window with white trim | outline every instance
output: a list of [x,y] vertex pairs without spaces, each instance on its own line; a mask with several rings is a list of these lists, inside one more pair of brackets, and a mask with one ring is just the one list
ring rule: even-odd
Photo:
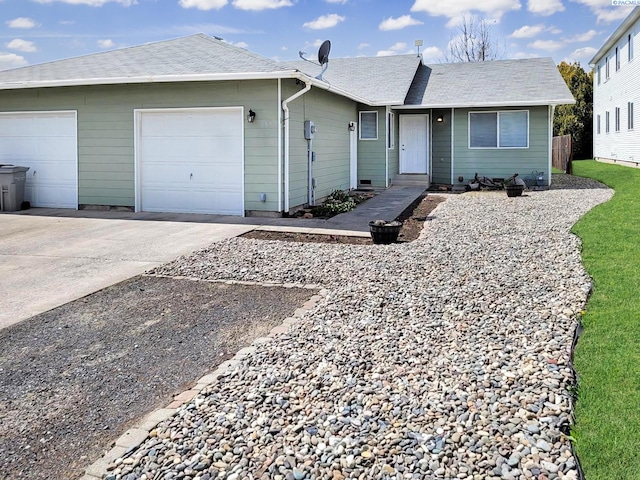
[[392,112],[388,112],[388,121],[387,130],[388,134],[387,143],[389,149],[395,149],[395,114]]
[[605,113],[605,133],[609,133],[610,131],[610,113],[611,112],[607,111]]
[[362,111],[359,113],[360,119],[360,140],[378,140],[378,111]]
[[599,86],[601,83],[601,67],[602,66],[598,65],[597,70],[597,82]]
[[601,132],[601,116],[598,114],[596,118],[596,133],[599,135]]
[[628,130],[633,130],[634,128],[634,103],[632,102],[628,102]]
[[615,107],[615,130],[616,132],[620,131],[620,109],[619,107]]
[[616,71],[619,71],[620,69],[620,54],[619,49],[620,48],[616,47],[615,52],[615,65]]
[[609,58],[608,55],[605,59],[605,80],[608,80],[610,77]]
[[481,112],[469,112],[469,148],[496,148],[500,149],[515,148],[528,148],[529,132],[529,111],[519,111]]
[[633,38],[632,34],[629,34],[628,37],[628,61],[634,60],[633,59]]

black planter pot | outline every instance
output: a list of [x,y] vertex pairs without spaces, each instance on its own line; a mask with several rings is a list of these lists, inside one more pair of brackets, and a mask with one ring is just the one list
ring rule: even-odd
[[396,242],[400,231],[402,227],[402,223],[397,221],[382,225],[378,224],[374,221],[369,222],[371,236],[374,244],[390,244]]
[[525,187],[522,185],[507,185],[505,186],[506,192],[508,197],[516,197],[521,196],[523,192]]

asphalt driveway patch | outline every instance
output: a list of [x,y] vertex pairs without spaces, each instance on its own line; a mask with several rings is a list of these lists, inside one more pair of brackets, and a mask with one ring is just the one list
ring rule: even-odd
[[308,289],[240,285],[143,276],[138,276],[34,317],[0,331],[0,478],[80,478],[84,468],[99,457],[109,445],[138,419],[150,411],[168,404],[174,395],[188,388],[199,378],[213,369],[255,338],[265,335],[314,294]]

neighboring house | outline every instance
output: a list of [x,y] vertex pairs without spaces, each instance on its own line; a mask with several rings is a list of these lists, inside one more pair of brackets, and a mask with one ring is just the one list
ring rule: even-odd
[[477,63],[424,65],[417,55],[330,60],[328,71],[319,80],[320,67],[303,61],[276,62],[208,36],[198,35],[0,72],[0,162],[28,166],[27,199],[35,206],[67,208],[101,208],[124,207],[142,211],[209,213],[236,215],[282,215],[327,196],[333,190],[368,186],[384,188],[407,177],[427,185],[429,181],[450,186],[468,181],[477,173],[495,178],[538,171],[550,172],[553,107],[575,101],[550,58]]
[[640,52],[640,7],[636,7],[602,46],[589,63],[594,66],[594,98],[593,102],[594,128],[594,157],[599,160],[625,163],[636,166],[640,165],[640,137],[635,129],[640,127],[637,114],[640,107],[640,59],[636,58]]

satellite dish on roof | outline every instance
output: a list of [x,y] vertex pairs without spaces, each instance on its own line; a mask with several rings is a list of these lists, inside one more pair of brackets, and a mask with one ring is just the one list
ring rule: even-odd
[[[321,44],[321,45],[318,51],[318,61],[317,65],[319,65],[323,68],[321,72],[316,78],[323,81],[322,77],[328,68],[329,59],[329,55],[331,47],[331,43],[328,39]],[[299,55],[301,59],[306,61],[310,63],[316,64],[316,63],[306,58],[305,59],[306,52],[303,51],[299,51]]]

